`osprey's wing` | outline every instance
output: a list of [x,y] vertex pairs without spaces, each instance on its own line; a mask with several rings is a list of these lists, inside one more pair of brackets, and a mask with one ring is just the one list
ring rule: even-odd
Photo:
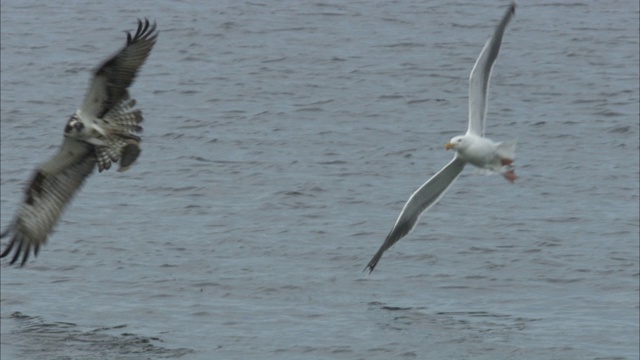
[[0,236],[13,235],[10,241],[0,255],[0,257],[5,257],[14,249],[14,254],[10,263],[14,263],[21,257],[21,266],[25,264],[30,254],[31,248],[36,256],[41,244],[45,243],[48,235],[60,217],[65,207],[87,178],[92,172],[96,164],[95,151],[92,145],[70,138],[66,137],[58,153],[52,158],[37,169],[26,191],[24,202],[15,217],[12,223]]
[[496,29],[493,35],[485,44],[470,74],[469,87],[469,124],[467,134],[472,134],[483,137],[485,129],[485,120],[487,109],[487,100],[490,78],[492,69],[499,52],[504,32],[508,23],[515,13],[515,2],[510,5]]
[[128,32],[126,46],[96,70],[88,92],[81,107],[81,111],[92,115],[98,118],[102,118],[113,106],[119,104],[121,100],[127,97],[127,88],[132,84],[137,72],[147,58],[157,39],[156,24],[150,25],[149,20],[144,21],[138,20],[138,29],[133,37]]
[[373,271],[384,252],[410,232],[415,226],[418,221],[420,216],[440,199],[461,173],[466,163],[456,157],[411,195],[400,214],[394,226],[377,252],[366,266],[365,271],[368,269],[369,273]]

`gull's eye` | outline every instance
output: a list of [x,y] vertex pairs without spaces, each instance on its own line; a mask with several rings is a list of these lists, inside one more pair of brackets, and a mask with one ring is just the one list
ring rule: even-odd
[[460,143],[462,139],[458,139],[457,142]]

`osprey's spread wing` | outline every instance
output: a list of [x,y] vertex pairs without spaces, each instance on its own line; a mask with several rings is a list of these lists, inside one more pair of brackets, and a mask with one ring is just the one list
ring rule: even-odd
[[70,138],[65,138],[59,152],[52,158],[37,169],[26,191],[23,205],[10,226],[0,236],[13,235],[10,241],[0,255],[0,258],[8,255],[15,249],[11,262],[12,265],[22,256],[21,265],[25,264],[30,254],[31,248],[36,256],[41,244],[45,243],[48,235],[57,222],[65,207],[93,170],[96,164],[95,152],[93,146],[84,142]]
[[127,89],[132,83],[139,69],[147,58],[157,39],[156,24],[151,24],[145,18],[145,22],[138,20],[138,29],[133,37],[128,33],[125,47],[95,70],[93,79],[88,92],[80,109],[82,113],[98,118],[101,118],[115,106],[119,104],[123,99],[128,98]]
[[69,120],[64,130],[64,141],[57,155],[38,168],[27,189],[24,203],[16,215],[11,225],[1,234],[0,238],[11,235],[11,240],[2,252],[0,257],[5,257],[13,251],[12,264],[21,259],[21,265],[25,264],[32,250],[36,256],[41,244],[45,243],[49,234],[57,222],[65,207],[97,164],[100,171],[110,168],[112,162],[119,162],[121,171],[126,170],[137,158],[140,153],[140,137],[134,134],[143,130],[139,125],[143,118],[140,110],[134,110],[135,100],[129,97],[128,88],[132,83],[139,69],[147,58],[157,39],[155,24],[151,25],[148,20],[142,21],[138,20],[138,28],[134,36],[128,33],[125,47],[96,70],[88,92],[81,107]]

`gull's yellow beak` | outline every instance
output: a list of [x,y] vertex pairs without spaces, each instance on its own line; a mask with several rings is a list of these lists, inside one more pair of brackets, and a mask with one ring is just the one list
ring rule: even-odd
[[453,149],[455,146],[456,145],[450,142],[449,142],[445,144],[445,149],[448,150]]

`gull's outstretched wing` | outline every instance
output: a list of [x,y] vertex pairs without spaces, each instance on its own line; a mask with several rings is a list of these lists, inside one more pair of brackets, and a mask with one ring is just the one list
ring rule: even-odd
[[138,29],[133,37],[127,32],[127,42],[124,48],[98,68],[95,72],[88,92],[81,107],[82,112],[101,118],[113,107],[119,104],[121,100],[128,97],[127,88],[132,84],[137,72],[147,58],[157,39],[156,24],[150,24],[145,18],[145,22],[138,20]]
[[25,264],[30,254],[31,248],[36,256],[41,245],[45,243],[49,234],[57,222],[65,207],[95,167],[96,161],[94,147],[84,142],[66,137],[58,153],[52,158],[37,169],[26,191],[23,205],[16,215],[12,223],[0,236],[13,235],[10,241],[0,255],[0,257],[5,257],[15,249],[14,254],[10,263],[15,263],[22,255],[21,266]]
[[422,214],[437,202],[457,178],[465,166],[465,162],[456,157],[411,195],[399,216],[394,226],[377,252],[366,266],[365,270],[372,272],[385,251],[410,232],[415,226]]
[[467,134],[472,134],[483,137],[485,130],[485,120],[487,109],[487,98],[490,79],[492,68],[498,55],[504,32],[508,23],[515,13],[516,5],[514,1],[509,7],[495,31],[493,35],[485,44],[470,74],[469,89],[469,125]]

